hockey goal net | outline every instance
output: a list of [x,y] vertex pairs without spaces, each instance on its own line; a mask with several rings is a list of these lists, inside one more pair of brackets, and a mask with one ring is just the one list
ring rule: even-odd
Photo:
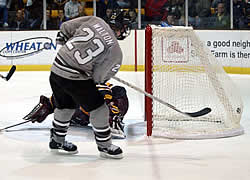
[[240,124],[243,106],[241,98],[231,78],[227,75],[222,66],[211,53],[204,43],[200,40],[191,27],[158,27],[148,25],[146,28],[146,46],[145,79],[145,91],[176,107],[178,109],[184,112],[195,112],[207,107],[213,110],[206,115],[199,117],[189,117],[174,110],[162,104],[147,97],[145,99],[145,115],[147,122],[147,135],[179,139],[202,139],[227,137],[239,135],[245,133]]

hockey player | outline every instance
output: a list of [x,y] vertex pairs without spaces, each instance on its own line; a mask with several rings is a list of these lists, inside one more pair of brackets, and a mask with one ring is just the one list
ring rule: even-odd
[[[126,113],[127,113],[128,107],[129,106],[125,88],[120,86],[113,86],[112,84],[106,83],[107,87],[104,88],[103,91],[110,91],[112,96],[110,96],[111,103],[109,103],[109,122],[111,130],[112,137],[122,139],[126,138],[126,136],[124,132],[124,126],[123,119]],[[26,120],[32,121],[33,123],[37,122],[40,123],[44,121],[47,117],[49,115],[53,113],[55,108],[55,101],[53,97],[53,95],[49,98],[46,97],[42,95],[41,94],[39,103],[35,106],[31,112],[26,115],[23,119]],[[78,107],[75,111],[72,117],[71,116],[70,126],[81,127],[86,126],[90,123],[89,118],[89,113],[85,111],[82,107]]]
[[55,102],[54,118],[52,123],[51,136],[49,146],[52,151],[74,154],[78,152],[77,146],[72,143],[67,142],[65,139],[71,118],[75,110],[79,105],[85,109],[90,115],[90,122],[92,125],[98,150],[99,150],[101,157],[110,158],[115,158],[119,159],[123,157],[123,152],[121,148],[112,144],[109,122],[109,111],[108,106],[111,101],[107,98],[110,94],[103,93],[102,90],[106,82],[114,76],[119,70],[122,63],[122,52],[117,39],[124,39],[128,34],[129,20],[124,18],[122,11],[114,11],[107,23],[100,18],[92,16],[86,16],[77,18],[63,23],[57,36],[57,42],[62,44],[52,65],[50,77],[50,84]]
[[[120,86],[115,86],[111,87],[111,94],[112,96],[109,105],[108,104],[109,110],[109,121],[111,132],[112,137],[122,139],[126,138],[126,136],[124,132],[124,126],[123,119],[125,115],[127,112],[129,103],[127,97],[125,88]],[[72,126],[86,126],[89,122],[89,113],[85,111],[82,107],[78,108],[77,108],[71,119],[70,124]]]

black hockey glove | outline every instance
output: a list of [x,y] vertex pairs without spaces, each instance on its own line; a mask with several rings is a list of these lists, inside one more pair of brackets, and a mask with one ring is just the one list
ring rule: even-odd
[[56,40],[56,44],[59,45],[63,45],[67,42],[68,38],[66,37],[67,36],[62,33],[63,32],[58,32],[57,35]]
[[99,91],[103,97],[107,105],[109,105],[112,100],[112,91],[110,87],[112,85],[108,84],[97,84],[96,86]]
[[39,103],[35,106],[31,112],[22,119],[27,120],[31,120],[33,124],[35,122],[36,122],[40,123],[44,121],[48,115],[54,112],[54,109],[52,104],[49,99],[49,98],[46,97],[42,95],[41,94]]

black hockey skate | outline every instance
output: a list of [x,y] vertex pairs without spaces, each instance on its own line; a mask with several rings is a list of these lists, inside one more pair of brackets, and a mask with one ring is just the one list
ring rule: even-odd
[[100,156],[104,158],[120,159],[123,158],[123,152],[121,148],[117,146],[113,145],[111,145],[111,146],[107,148],[103,148],[98,146],[98,150],[100,151]]
[[65,141],[63,143],[59,143],[54,140],[53,137],[53,131],[51,128],[51,136],[50,140],[49,147],[51,151],[51,152],[55,153],[68,154],[74,154],[78,153],[77,146],[72,143]]

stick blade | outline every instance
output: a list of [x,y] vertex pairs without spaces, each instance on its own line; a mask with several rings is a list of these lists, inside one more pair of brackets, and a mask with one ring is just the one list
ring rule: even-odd
[[191,113],[185,112],[185,114],[189,115],[187,116],[195,117],[199,117],[207,114],[211,112],[211,108],[210,108],[207,107],[199,111]]
[[6,79],[7,82],[12,76],[16,70],[16,67],[17,66],[13,65],[10,70],[5,79]]

